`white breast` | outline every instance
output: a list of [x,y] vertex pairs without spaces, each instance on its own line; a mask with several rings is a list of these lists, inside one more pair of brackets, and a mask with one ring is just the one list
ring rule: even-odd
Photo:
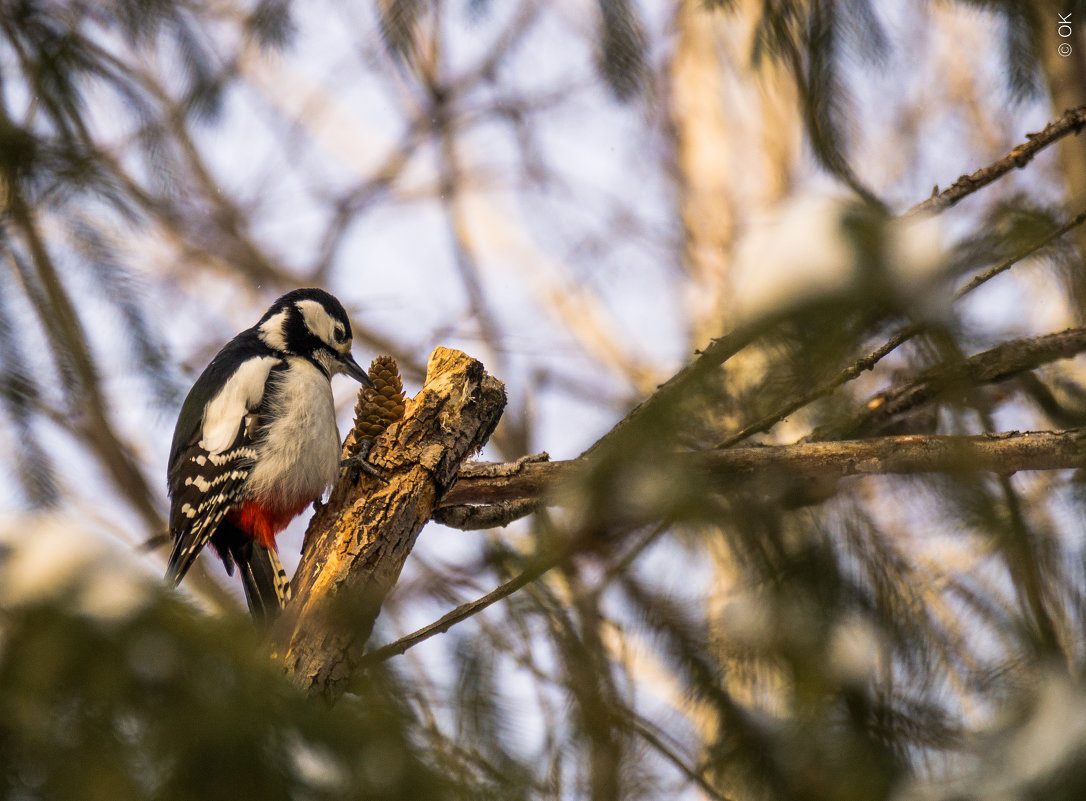
[[336,479],[340,455],[339,438],[330,383],[327,377],[308,361],[297,357],[288,357],[288,370],[273,375],[268,387],[270,407],[269,415],[262,421],[267,426],[257,445],[256,464],[248,480],[247,492],[282,504],[284,508],[307,502],[320,496]]

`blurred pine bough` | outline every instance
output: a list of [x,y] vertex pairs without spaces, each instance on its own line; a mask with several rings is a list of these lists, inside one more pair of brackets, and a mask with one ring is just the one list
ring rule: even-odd
[[6,522],[0,536],[0,789],[0,798],[14,799],[142,798],[397,799],[474,797],[422,755],[418,720],[412,720],[405,691],[391,672],[375,671],[359,693],[330,711],[293,692],[267,658],[250,626],[241,618],[210,617],[183,604],[143,570],[129,553],[107,545],[73,519],[45,517]]
[[[462,631],[451,632],[429,657],[374,671],[331,713],[293,695],[262,657],[259,643],[240,622],[196,613],[134,573],[114,571],[118,556],[86,554],[81,520],[18,519],[0,558],[0,797],[7,799],[229,797],[296,798],[663,797],[839,799],[1081,798],[1084,573],[1078,477],[880,479],[826,487],[789,484],[721,491],[663,459],[676,442],[705,448],[817,385],[910,315],[939,320],[946,308],[906,304],[885,271],[831,276],[820,303],[800,304],[750,354],[755,381],[734,375],[665,410],[650,436],[626,438],[587,484],[576,515],[532,519],[525,539],[493,537],[467,569],[423,567],[385,616],[444,607],[530,564],[532,547],[580,530],[591,547]],[[459,7],[399,0],[375,3],[372,12],[403,72],[366,51],[365,60],[403,78],[419,105],[400,146],[376,172],[327,200],[334,217],[314,261],[288,267],[258,235],[263,225],[217,181],[197,134],[221,116],[245,68],[244,46],[283,47],[295,26],[286,3],[118,2],[6,2],[1,9],[0,175],[5,191],[4,263],[0,268],[0,399],[11,434],[5,459],[31,505],[63,505],[67,482],[54,457],[58,429],[91,456],[113,493],[154,534],[163,528],[154,479],[111,413],[110,364],[86,304],[106,310],[127,342],[123,360],[169,410],[179,389],[160,331],[141,306],[143,277],[118,245],[136,230],[152,229],[182,254],[166,286],[197,264],[238,286],[288,286],[329,276],[346,229],[400,178],[412,153],[438,150],[448,162],[433,190],[455,240],[456,266],[486,347],[500,360],[511,350],[494,324],[457,198],[472,188],[454,143],[475,119],[501,119],[524,147],[517,180],[559,196],[573,191],[563,153],[545,160],[532,132],[559,97],[585,98],[566,85],[523,101],[486,95],[547,8],[524,1],[477,70],[443,71],[449,25],[468,29],[500,11],[484,0]],[[858,55],[875,64],[892,49],[871,2],[719,3],[718,20],[749,20],[757,58],[800,121],[766,103],[764,139],[805,135],[820,166],[860,196],[873,195],[852,164],[847,66]],[[658,61],[669,43],[636,3],[599,0],[587,49],[606,90],[587,99],[603,107],[609,94],[652,116],[663,84],[681,94],[680,65]],[[1067,161],[1067,201],[1052,201],[1048,174],[976,212],[949,262],[951,278],[1012,255],[1080,209],[1082,162]],[[1070,428],[1086,419],[1077,372],[1055,369],[1007,392],[957,386],[919,417],[893,421],[900,431],[978,431],[1006,396],[1029,420]],[[1019,95],[1050,85],[1055,113],[1084,101],[1057,94],[1086,85],[1056,72],[1075,63],[1053,61],[1041,5],[1006,2],[1006,75]],[[713,269],[698,272],[696,254],[727,252],[728,211],[753,201],[736,195],[703,216],[725,241],[703,240],[694,201],[654,244],[670,281],[680,261],[692,294],[716,300]],[[631,202],[603,234],[577,227],[556,260],[579,254],[585,262],[573,285],[584,292],[628,274],[603,272],[603,254],[648,229]],[[666,170],[685,202],[701,198],[698,110],[675,108],[666,122],[669,152]],[[920,338],[894,368],[909,375],[981,344],[953,313],[944,329]],[[582,404],[652,385],[657,378],[611,342],[592,340],[594,375],[622,368],[620,391],[586,381]],[[1080,228],[1078,250],[1058,243],[1043,252],[1073,309],[1084,294]],[[816,402],[797,426],[832,428],[865,400],[868,388]],[[871,205],[846,208],[852,246],[877,255],[882,219]],[[687,3],[676,16],[681,56],[704,46],[700,3]],[[719,47],[691,70],[697,90],[725,61],[741,75],[750,65]],[[504,434],[507,459],[524,454],[535,424],[525,409]],[[688,322],[697,339],[722,334],[724,311]],[[781,188],[803,172],[777,141]],[[123,148],[100,136],[97,117],[113,113]],[[587,192],[571,204],[578,219],[600,199]],[[778,283],[774,304],[805,299]],[[412,364],[411,344],[391,343],[402,365]],[[575,332],[586,305],[558,322]],[[738,133],[716,150],[761,137]],[[802,238],[796,251],[824,251]]]

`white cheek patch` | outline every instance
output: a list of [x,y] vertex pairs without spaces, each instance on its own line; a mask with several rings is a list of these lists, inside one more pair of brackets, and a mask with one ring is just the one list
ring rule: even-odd
[[244,362],[207,406],[204,417],[200,447],[213,456],[220,453],[232,445],[246,416],[261,400],[270,371],[279,360],[275,357],[265,356],[250,359]]
[[298,300],[295,305],[299,310],[308,329],[322,341],[336,348],[334,333],[336,322],[328,313],[324,306],[315,300]]
[[287,350],[287,344],[283,329],[287,318],[288,312],[284,309],[268,319],[259,326],[259,336],[262,341],[274,350],[283,351]]

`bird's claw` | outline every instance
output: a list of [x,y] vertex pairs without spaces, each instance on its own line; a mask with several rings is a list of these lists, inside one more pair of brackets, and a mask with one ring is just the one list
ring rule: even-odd
[[374,478],[387,485],[389,482],[383,471],[378,468],[367,461],[374,442],[372,439],[361,440],[360,446],[356,454],[340,461],[340,468],[347,468],[365,473]]

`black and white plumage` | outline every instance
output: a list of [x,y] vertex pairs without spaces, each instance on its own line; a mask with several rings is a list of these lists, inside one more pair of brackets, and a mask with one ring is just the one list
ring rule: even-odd
[[271,620],[289,597],[289,582],[275,550],[275,535],[334,483],[339,464],[340,444],[330,384],[331,375],[342,372],[369,386],[369,378],[350,354],[352,335],[347,315],[337,299],[320,289],[298,289],[279,298],[252,328],[242,332],[222,348],[192,387],[182,407],[175,430],[169,462],[170,524],[173,547],[166,573],[168,582],[179,583],[203,547],[210,542],[231,574],[237,563],[251,612],[259,620]]

